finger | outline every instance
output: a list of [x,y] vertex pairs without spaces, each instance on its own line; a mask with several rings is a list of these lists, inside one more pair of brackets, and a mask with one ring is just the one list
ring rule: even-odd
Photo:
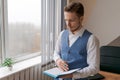
[[66,68],[63,66],[61,66],[62,71],[68,71],[67,68]]
[[61,67],[64,71],[68,71],[69,69],[67,64],[62,64]]
[[68,65],[66,62],[61,59],[57,60],[57,66],[63,70],[64,71],[68,71],[69,70]]

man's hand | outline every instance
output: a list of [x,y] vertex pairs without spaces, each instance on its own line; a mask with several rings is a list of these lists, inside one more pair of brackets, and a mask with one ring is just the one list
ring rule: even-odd
[[57,59],[56,61],[56,65],[61,69],[64,71],[68,71],[69,70],[68,65],[66,62],[61,59]]

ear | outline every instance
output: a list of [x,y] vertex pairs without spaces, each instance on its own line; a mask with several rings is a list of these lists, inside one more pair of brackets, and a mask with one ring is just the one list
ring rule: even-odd
[[82,15],[80,18],[80,22],[82,22],[84,18]]

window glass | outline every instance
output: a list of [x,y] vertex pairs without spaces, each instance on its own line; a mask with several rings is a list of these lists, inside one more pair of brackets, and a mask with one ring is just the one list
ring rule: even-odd
[[6,56],[11,57],[23,57],[33,55],[31,56],[36,55],[38,55],[38,52],[39,54],[41,50],[40,49],[41,40],[40,42],[41,33],[40,35],[41,25],[41,0],[8,0],[7,4],[9,5],[7,5],[8,11],[8,27],[7,29],[8,33],[7,38],[8,36],[7,44],[8,42],[8,47],[7,51]]

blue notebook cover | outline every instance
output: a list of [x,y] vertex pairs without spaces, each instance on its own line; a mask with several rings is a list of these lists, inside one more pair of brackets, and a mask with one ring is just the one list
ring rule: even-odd
[[64,75],[73,73],[78,70],[80,70],[80,68],[70,70],[65,72],[61,70],[57,67],[50,69],[43,72],[45,74],[51,77],[56,78],[57,78]]

